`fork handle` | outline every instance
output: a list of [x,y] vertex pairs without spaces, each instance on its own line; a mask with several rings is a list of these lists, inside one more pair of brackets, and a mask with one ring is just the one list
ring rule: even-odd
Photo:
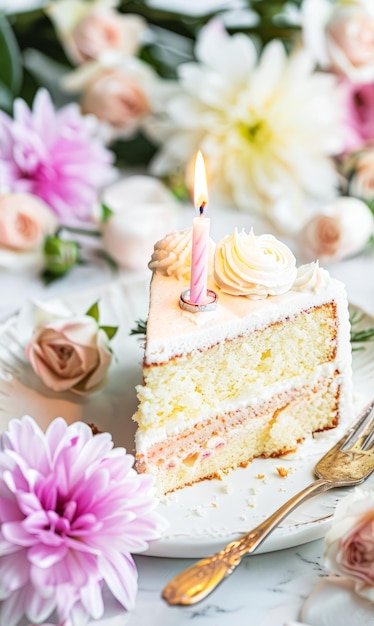
[[187,605],[195,604],[209,595],[217,586],[221,582],[235,570],[244,555],[252,553],[288,514],[298,506],[310,498],[326,491],[336,486],[336,483],[323,479],[318,479],[292,497],[268,518],[254,529],[231,542],[220,551],[199,561],[173,578],[163,589],[162,596],[170,605],[182,604]]

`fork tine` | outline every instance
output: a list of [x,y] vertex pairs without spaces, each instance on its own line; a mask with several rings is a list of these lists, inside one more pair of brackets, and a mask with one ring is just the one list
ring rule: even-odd
[[370,450],[374,443],[374,431],[373,429],[365,440],[362,446],[362,450]]
[[[369,424],[371,425],[374,420],[374,398],[363,410],[360,415],[357,421],[353,426],[348,436],[345,440],[340,448],[342,450],[346,450],[353,446],[359,438],[359,437],[363,435]],[[374,432],[371,432],[366,440],[364,444],[365,449],[369,448],[372,444],[374,440]]]

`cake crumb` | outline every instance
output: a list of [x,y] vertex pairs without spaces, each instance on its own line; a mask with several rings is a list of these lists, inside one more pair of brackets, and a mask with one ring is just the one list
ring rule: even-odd
[[265,476],[264,474],[257,474],[256,477],[257,479],[262,480],[266,477]]
[[276,469],[278,473],[279,476],[283,478],[287,477],[292,470],[292,468],[286,469],[286,468],[281,466],[277,466]]
[[250,495],[257,495],[258,491],[256,488],[252,487],[250,487],[249,490]]
[[230,493],[231,489],[231,476],[228,472],[220,471],[217,475],[217,476],[222,483],[221,487],[221,491],[224,493]]
[[217,503],[215,502],[211,502],[211,507],[213,508],[217,508]]
[[191,515],[193,515],[197,517],[202,517],[206,516],[206,511],[203,505],[197,505],[193,507],[190,510]]
[[280,487],[282,488],[279,488],[279,492],[286,492],[287,491],[284,487]]
[[175,494],[176,493],[171,492],[169,493],[168,493],[159,497],[158,499],[160,504],[165,505],[169,505],[176,502],[177,498]]

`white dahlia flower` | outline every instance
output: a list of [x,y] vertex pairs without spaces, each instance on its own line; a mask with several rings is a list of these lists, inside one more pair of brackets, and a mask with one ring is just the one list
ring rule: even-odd
[[253,42],[244,34],[229,35],[218,21],[214,20],[202,29],[197,41],[196,54],[198,62],[182,64],[179,69],[179,91],[164,103],[163,115],[154,120],[150,129],[152,137],[162,144],[152,166],[153,172],[159,176],[179,167],[187,167],[197,150],[201,149],[207,159],[213,193],[218,191],[218,197],[244,211],[261,213],[289,231],[297,231],[303,224],[307,216],[305,201],[307,195],[325,201],[336,196],[337,175],[331,156],[340,153],[342,146],[342,129],[339,117],[340,103],[334,76],[313,71],[313,63],[305,51],[300,51],[288,58],[280,41],[274,41],[267,46],[259,59]]

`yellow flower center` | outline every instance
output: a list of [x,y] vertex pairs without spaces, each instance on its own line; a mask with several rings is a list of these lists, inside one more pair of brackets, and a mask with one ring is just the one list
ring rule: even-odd
[[260,119],[254,121],[250,124],[240,123],[239,128],[240,133],[243,138],[251,143],[253,148],[264,148],[266,144],[269,144],[272,139],[273,134],[266,120]]

